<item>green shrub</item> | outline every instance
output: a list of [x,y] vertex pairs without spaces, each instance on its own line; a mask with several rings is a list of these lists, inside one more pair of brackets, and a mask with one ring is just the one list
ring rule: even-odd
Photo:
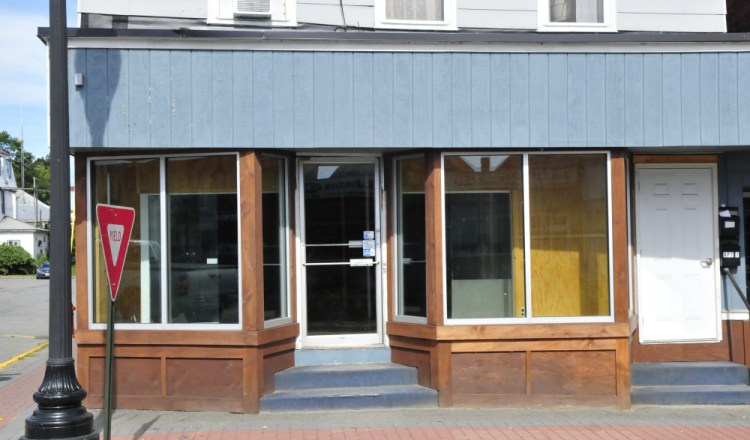
[[31,255],[25,250],[19,246],[5,243],[7,244],[0,244],[0,275],[17,274],[30,274],[34,272],[35,268],[35,262]]

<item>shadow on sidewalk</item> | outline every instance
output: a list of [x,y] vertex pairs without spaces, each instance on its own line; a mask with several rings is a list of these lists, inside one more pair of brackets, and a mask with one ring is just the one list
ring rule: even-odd
[[133,436],[133,440],[137,440],[148,431],[148,429],[159,419],[159,415],[150,421],[141,425],[141,427],[135,432]]
[[[157,422],[161,416],[157,416],[152,419],[142,424],[132,435],[132,440],[136,440],[140,439],[148,432],[149,428]],[[100,433],[103,432],[104,416],[103,411],[99,411],[97,415],[95,416],[94,421],[95,430]],[[115,418],[116,411],[114,409],[112,412],[112,430],[113,434],[117,431],[116,426],[118,421]],[[123,435],[122,433],[117,435]]]

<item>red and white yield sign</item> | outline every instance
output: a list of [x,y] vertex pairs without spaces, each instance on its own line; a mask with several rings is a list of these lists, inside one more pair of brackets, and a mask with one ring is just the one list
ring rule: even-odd
[[97,204],[96,209],[109,284],[112,302],[116,300],[133,225],[135,216],[134,208],[102,204]]

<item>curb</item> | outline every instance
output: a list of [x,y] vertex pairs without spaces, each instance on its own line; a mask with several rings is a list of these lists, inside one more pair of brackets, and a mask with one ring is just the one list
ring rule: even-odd
[[0,363],[0,370],[26,357],[43,349],[47,347],[49,343],[48,342],[44,342],[31,349],[28,350],[6,361]]

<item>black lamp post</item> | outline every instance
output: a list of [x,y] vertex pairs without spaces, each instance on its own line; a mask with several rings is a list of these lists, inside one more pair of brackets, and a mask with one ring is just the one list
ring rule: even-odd
[[81,403],[87,394],[77,380],[72,352],[72,316],[70,254],[70,186],[69,129],[67,83],[67,32],[65,0],[50,0],[49,70],[50,74],[50,135],[51,143],[50,162],[51,184],[51,233],[49,257],[53,268],[50,279],[49,310],[49,355],[43,382],[32,398],[39,406],[25,422],[25,439],[55,439],[88,440],[99,439],[99,434],[93,429],[93,417]]

